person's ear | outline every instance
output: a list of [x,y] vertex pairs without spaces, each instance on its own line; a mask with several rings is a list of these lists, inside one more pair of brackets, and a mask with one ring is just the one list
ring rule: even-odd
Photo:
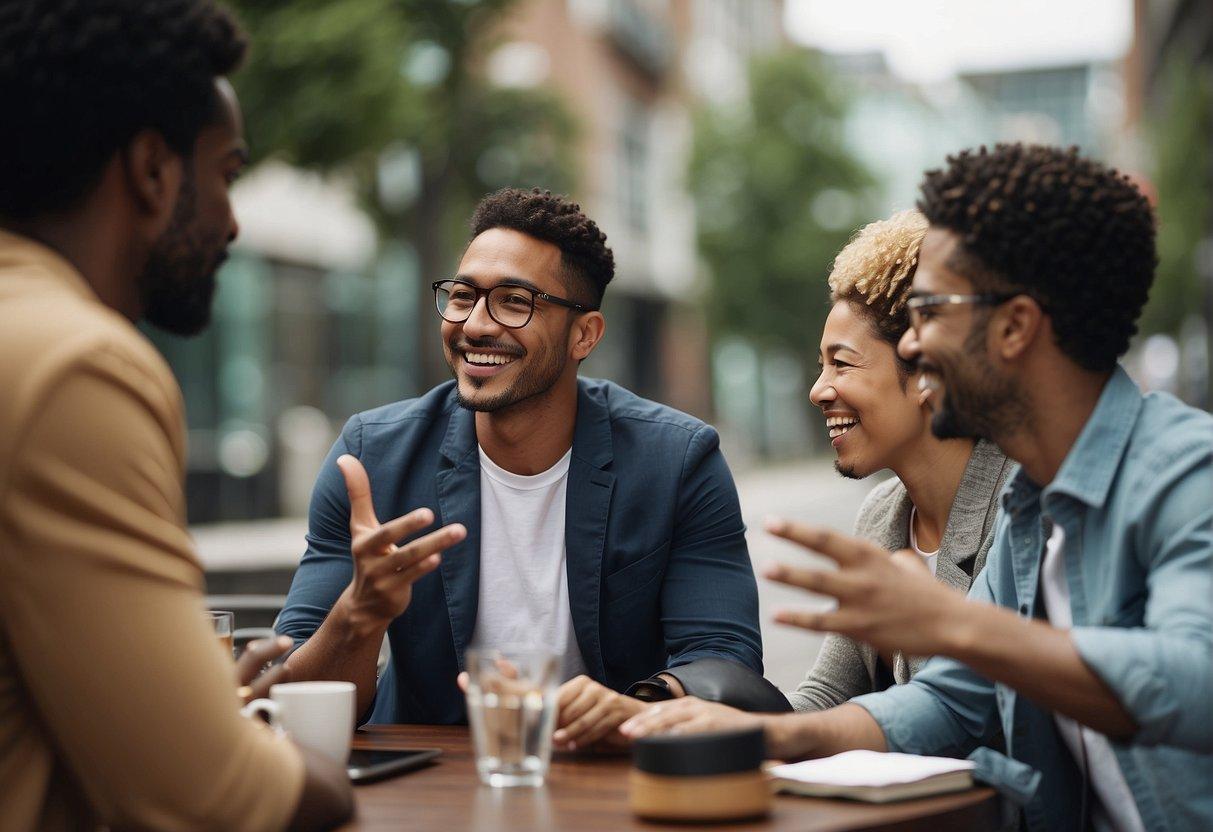
[[1042,335],[1047,327],[1044,311],[1036,301],[1027,295],[1019,295],[1012,298],[995,310],[989,329],[990,337],[993,341],[996,354],[1005,361],[1015,361],[1023,357]]
[[571,354],[574,359],[580,361],[588,357],[601,339],[605,332],[605,320],[601,312],[593,311],[579,315],[571,331]]
[[157,227],[167,227],[173,213],[183,181],[185,160],[170,147],[162,135],[156,130],[141,130],[134,136],[122,152],[123,166],[127,185],[137,212]]

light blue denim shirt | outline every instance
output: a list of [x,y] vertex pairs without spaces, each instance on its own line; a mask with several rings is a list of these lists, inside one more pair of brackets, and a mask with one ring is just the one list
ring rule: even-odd
[[[1111,743],[1147,830],[1213,830],[1213,417],[1164,394],[1143,395],[1119,367],[1109,380],[1092,415],[1052,483],[1042,490],[1021,471],[1005,489],[995,538],[983,574],[976,579],[968,597],[1014,609],[1021,615],[1045,618],[1038,574],[1053,522],[1065,530],[1065,564],[1074,624],[1070,637],[1086,664],[1105,682],[1139,727],[1132,741]],[[975,758],[980,777],[1020,801],[1029,830],[1065,830],[1078,828],[1083,784],[1077,764],[1059,736],[1052,715],[1004,685],[992,683],[953,659],[934,657],[909,684],[854,699],[879,722],[891,751]]]

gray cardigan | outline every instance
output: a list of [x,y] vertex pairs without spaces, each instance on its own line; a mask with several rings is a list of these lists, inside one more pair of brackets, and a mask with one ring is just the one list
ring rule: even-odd
[[[936,564],[936,577],[946,584],[967,593],[975,575],[982,569],[992,541],[1000,491],[1015,467],[992,442],[978,441],[962,478],[947,521]],[[876,649],[833,633],[827,635],[814,665],[795,691],[786,695],[796,711],[824,710],[876,689]],[[912,505],[905,486],[895,477],[876,486],[863,501],[856,523],[855,534],[873,541],[890,551],[909,547],[909,521]],[[899,652],[894,655],[893,678],[902,685],[926,662],[926,657],[907,657]]]

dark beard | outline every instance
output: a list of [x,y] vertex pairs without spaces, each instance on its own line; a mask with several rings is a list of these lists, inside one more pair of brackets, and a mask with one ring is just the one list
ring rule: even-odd
[[944,392],[942,406],[933,414],[930,425],[932,433],[937,439],[986,439],[991,441],[1014,430],[1027,417],[1024,397],[1013,380],[1000,375],[984,356],[984,327],[974,329],[966,341],[964,351],[973,358],[968,359],[969,369],[961,370],[967,360],[957,355],[948,356],[949,371],[940,372]]
[[[505,390],[496,396],[486,399],[470,399],[463,396],[457,381],[456,390],[457,402],[463,408],[476,412],[494,413],[548,392],[556,383],[564,371],[565,363],[560,353],[553,350],[547,360],[529,367],[524,367],[514,382]],[[476,389],[482,387],[487,380],[473,378],[469,380]],[[447,359],[453,373],[457,375],[454,363],[458,358]],[[488,345],[466,342],[468,346],[476,347],[493,348]],[[449,348],[452,357],[461,355],[452,344]]]
[[835,460],[834,466],[838,474],[845,478],[859,480],[864,478],[856,472],[855,467],[849,466],[844,466],[839,460]]
[[187,171],[168,227],[154,245],[137,283],[143,307],[143,316],[150,324],[170,333],[187,336],[199,333],[210,323],[216,284],[215,273],[224,259],[223,240],[208,241],[197,223],[197,198],[190,161],[186,160]]
[[932,434],[937,438],[943,440],[969,438],[989,438],[982,435],[975,426],[968,425],[963,416],[952,408],[950,401],[952,394],[950,390],[946,395],[945,403],[941,409],[933,414],[930,424]]

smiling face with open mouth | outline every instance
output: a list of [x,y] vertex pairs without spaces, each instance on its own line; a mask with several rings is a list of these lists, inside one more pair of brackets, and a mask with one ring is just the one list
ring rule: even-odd
[[444,320],[441,327],[446,360],[457,380],[460,404],[472,410],[492,413],[548,392],[565,374],[576,374],[576,362],[570,358],[568,341],[572,316],[567,308],[535,300],[533,313],[523,327],[506,327],[488,313],[488,296],[475,292],[499,286],[517,287],[517,291],[497,290],[494,300],[500,318],[513,306],[521,310],[531,304],[532,290],[559,296],[567,295],[567,288],[561,279],[561,250],[556,246],[511,229],[491,228],[473,239],[462,257],[456,279],[462,282],[457,291],[467,293],[467,300],[475,306],[462,324]]
[[892,465],[925,434],[927,416],[920,405],[917,385],[899,371],[894,347],[879,336],[865,316],[875,313],[850,300],[839,300],[832,307],[823,330],[820,351],[821,374],[810,392],[810,400],[824,412],[826,430],[836,454],[836,467],[843,476],[861,478]]

